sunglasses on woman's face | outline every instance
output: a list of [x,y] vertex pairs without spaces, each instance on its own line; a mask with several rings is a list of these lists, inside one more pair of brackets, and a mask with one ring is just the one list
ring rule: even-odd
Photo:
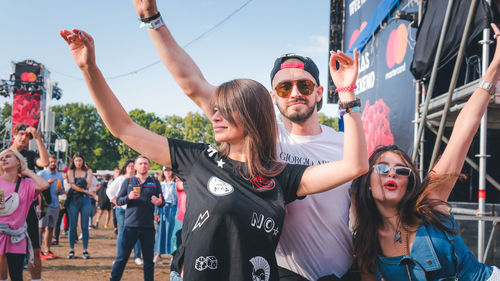
[[297,88],[300,93],[307,96],[312,94],[316,85],[313,81],[302,79],[304,80],[287,81],[283,81],[277,84],[275,88],[277,95],[283,98],[287,98],[291,94],[294,85],[297,85]]
[[[373,166],[373,170],[378,174],[387,175],[390,173],[391,169],[392,168],[388,165],[382,164],[377,164]],[[411,169],[407,167],[401,166],[396,166],[394,167],[393,167],[395,174],[401,176],[410,176],[411,174]]]

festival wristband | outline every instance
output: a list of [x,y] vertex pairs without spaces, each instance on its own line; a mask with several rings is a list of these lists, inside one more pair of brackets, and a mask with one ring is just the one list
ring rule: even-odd
[[347,101],[343,101],[339,102],[339,108],[342,109],[346,109],[355,107],[359,107],[361,106],[361,102],[359,98],[354,99],[356,100]]
[[348,91],[352,90],[357,89],[357,86],[355,85],[350,85],[352,86],[348,86],[335,89],[335,92],[338,92],[336,93],[341,92]]
[[139,21],[146,23],[148,23],[152,21],[161,17],[161,16],[160,12],[158,12],[154,15],[149,17],[143,18],[139,18]]
[[345,114],[357,112],[360,112],[361,107],[357,106],[355,107],[344,109],[339,110],[339,114],[341,117],[345,115]]
[[150,22],[146,23],[147,22],[143,22],[140,24],[140,28],[146,27],[151,29],[155,29],[155,30],[165,25],[164,21],[163,21],[162,17],[160,17]]

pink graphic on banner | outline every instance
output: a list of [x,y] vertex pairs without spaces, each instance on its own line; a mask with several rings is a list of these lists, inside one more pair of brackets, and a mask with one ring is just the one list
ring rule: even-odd
[[41,97],[40,93],[33,93],[24,91],[20,89],[15,92],[12,110],[12,127],[19,123],[25,123],[37,129],[40,119],[40,109]]
[[389,118],[390,108],[384,103],[382,99],[378,99],[373,105],[370,105],[370,101],[366,100],[363,112],[361,117],[364,129],[367,145],[368,155],[371,155],[378,145],[389,145],[394,144],[394,138],[390,128],[390,123]]

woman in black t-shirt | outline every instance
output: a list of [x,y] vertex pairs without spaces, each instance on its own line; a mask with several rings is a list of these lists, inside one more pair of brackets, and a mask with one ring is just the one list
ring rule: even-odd
[[[93,38],[85,32],[75,29],[71,31],[64,30],[59,32],[68,44],[74,59],[83,74],[100,115],[112,134],[140,153],[173,170],[184,183],[187,199],[182,238],[183,243],[174,257],[171,269],[184,274],[184,280],[278,280],[277,266],[274,253],[279,237],[285,212],[284,205],[302,196],[329,190],[366,172],[368,167],[366,146],[359,111],[353,110],[344,116],[345,130],[345,140],[343,160],[309,167],[278,162],[276,154],[277,126],[271,97],[265,87],[253,80],[239,79],[224,83],[216,89],[212,98],[213,114],[210,118],[213,126],[215,138],[221,145],[220,150],[210,145],[170,139],[156,134],[134,123],[130,118],[110,89],[95,62]],[[296,81],[286,81],[288,86],[280,90],[280,98],[288,99],[289,110],[307,114],[321,98],[322,88],[309,77],[297,77]],[[337,87],[346,90],[339,93],[342,102],[356,100],[353,90],[358,73],[357,52],[354,53],[354,60],[340,52],[331,52],[330,71]],[[159,28],[156,32],[167,32],[164,28]]]

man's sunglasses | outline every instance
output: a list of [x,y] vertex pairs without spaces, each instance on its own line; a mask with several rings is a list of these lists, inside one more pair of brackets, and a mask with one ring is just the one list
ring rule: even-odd
[[293,89],[294,84],[298,85],[297,86],[298,91],[303,95],[307,96],[312,94],[316,85],[312,81],[308,80],[297,80],[295,81],[283,81],[277,84],[275,88],[277,95],[283,98],[288,98],[291,93]]
[[[373,166],[373,170],[378,174],[387,175],[390,173],[391,169],[392,168],[388,165],[382,164],[378,164]],[[396,166],[392,169],[394,169],[396,175],[403,176],[410,176],[411,174],[411,169],[407,167],[401,166]]]

